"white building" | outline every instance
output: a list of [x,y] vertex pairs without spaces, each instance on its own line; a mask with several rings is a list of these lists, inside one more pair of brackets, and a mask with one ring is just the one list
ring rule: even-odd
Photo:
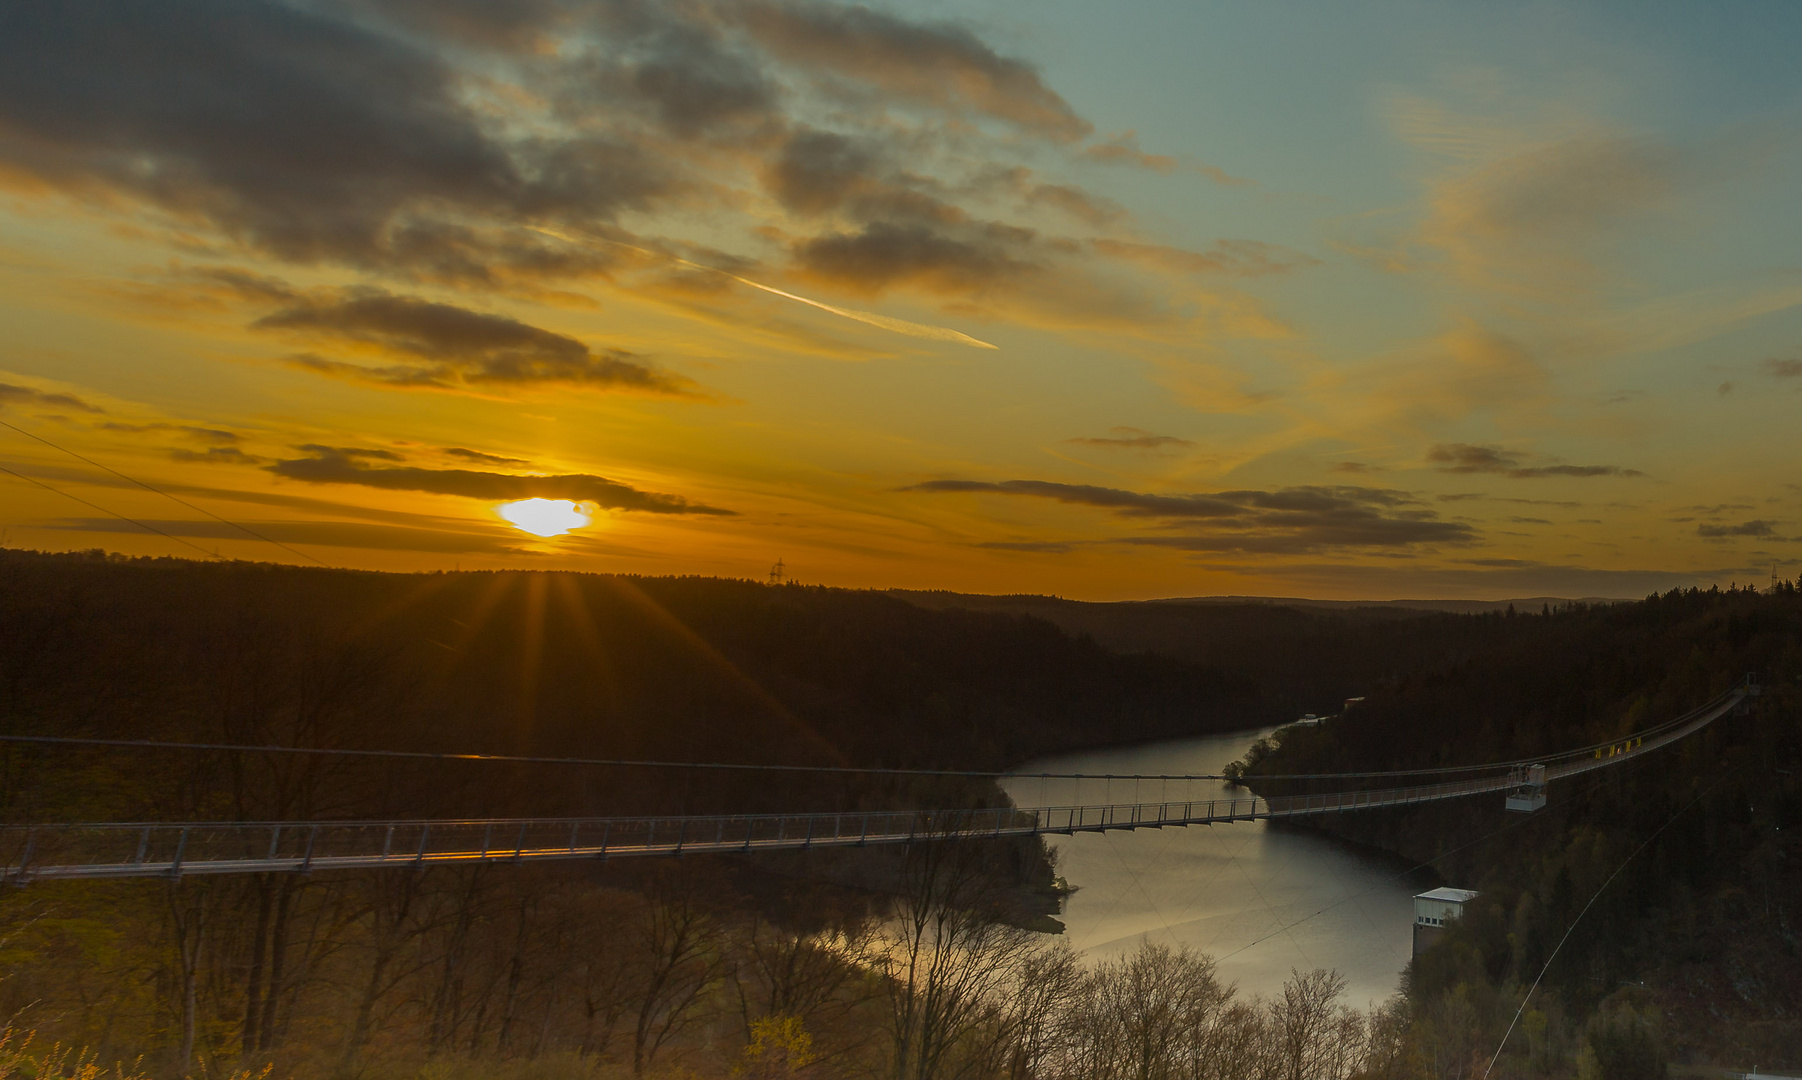
[[1478,897],[1477,891],[1445,887],[1418,894],[1413,898],[1414,910],[1413,933],[1413,955],[1417,956],[1436,941],[1449,923],[1461,917],[1464,905]]

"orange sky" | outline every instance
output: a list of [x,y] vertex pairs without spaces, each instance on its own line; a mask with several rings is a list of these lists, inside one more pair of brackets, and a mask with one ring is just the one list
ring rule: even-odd
[[[259,559],[392,569],[510,566],[762,577],[778,558],[803,582],[1116,598],[1217,594],[1371,597],[1632,596],[1674,585],[1793,576],[1802,540],[1802,471],[1795,465],[1802,348],[1797,75],[1751,18],[1705,33],[1593,4],[1497,14],[1378,5],[1339,35],[1276,15],[1153,4],[1111,21],[1080,5],[883,8],[767,1],[726,4],[189,2],[126,13],[86,1],[20,9],[0,28],[0,460],[0,527],[9,546]],[[546,540],[512,528],[495,507],[531,495],[584,503],[593,524]]]

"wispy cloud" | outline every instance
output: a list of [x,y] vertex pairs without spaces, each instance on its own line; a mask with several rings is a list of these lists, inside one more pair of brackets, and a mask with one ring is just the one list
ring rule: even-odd
[[863,7],[753,0],[720,7],[721,16],[741,23],[758,43],[780,58],[869,85],[893,96],[951,110],[966,110],[1001,120],[1024,130],[1063,141],[1081,138],[1092,129],[1062,97],[1046,86],[1033,66],[1000,54],[966,28],[955,24],[914,22]]
[[444,448],[446,454],[481,464],[520,468],[529,467],[531,463],[523,459],[512,458],[459,447]]
[[1230,174],[1216,166],[1203,163],[1185,162],[1176,156],[1148,153],[1140,149],[1136,130],[1127,130],[1097,142],[1086,148],[1080,154],[1081,159],[1102,164],[1134,167],[1161,174],[1170,174],[1185,166],[1217,184],[1228,187],[1255,186],[1255,181]]
[[1027,553],[1056,554],[1067,553],[1076,549],[1079,544],[1069,541],[986,541],[977,543],[975,547],[983,549]]
[[676,515],[733,515],[733,511],[691,502],[680,496],[644,491],[606,478],[588,474],[530,475],[455,469],[375,466],[364,464],[360,456],[327,447],[317,447],[310,457],[278,461],[266,468],[276,476],[312,484],[348,484],[386,490],[416,491],[497,502],[537,497],[591,502],[603,508]]
[[1106,510],[1120,517],[1152,520],[1183,530],[1182,534],[1121,537],[1118,542],[1199,551],[1293,554],[1334,549],[1403,549],[1421,545],[1457,545],[1473,542],[1478,536],[1469,524],[1441,521],[1433,512],[1417,508],[1418,500],[1407,493],[1386,489],[1308,486],[1268,490],[1239,490],[1200,494],[1160,495],[1094,486],[1030,480],[980,481],[945,479],[923,482],[901,490],[930,493],[974,493],[1029,497]]
[[1766,538],[1775,536],[1774,522],[1754,519],[1731,525],[1699,524],[1695,533],[1700,537],[1713,539],[1741,537],[1752,538]]
[[1209,250],[1198,252],[1161,245],[1105,238],[1090,241],[1092,247],[1101,254],[1171,272],[1253,278],[1288,273],[1300,268],[1320,265],[1320,261],[1299,251],[1276,244],[1250,240],[1218,240]]
[[1116,449],[1150,451],[1175,450],[1195,446],[1193,441],[1174,436],[1157,434],[1134,427],[1119,426],[1111,429],[1108,435],[1103,437],[1080,437],[1068,439],[1069,443],[1103,449]]
[[350,289],[296,291],[287,296],[282,307],[252,323],[257,329],[283,332],[332,349],[374,357],[379,363],[370,364],[307,353],[292,358],[295,365],[323,374],[399,388],[493,392],[554,386],[690,397],[700,394],[692,381],[662,370],[624,349],[597,352],[579,340],[511,318],[364,286]]
[[31,406],[71,410],[84,413],[97,414],[106,411],[71,394],[41,390],[26,386],[0,383],[0,407]]
[[1522,479],[1558,477],[1589,478],[1606,476],[1641,477],[1644,473],[1638,470],[1612,465],[1527,464],[1525,455],[1493,446],[1465,444],[1438,444],[1427,452],[1427,461],[1435,463],[1438,471],[1456,474],[1488,473]]

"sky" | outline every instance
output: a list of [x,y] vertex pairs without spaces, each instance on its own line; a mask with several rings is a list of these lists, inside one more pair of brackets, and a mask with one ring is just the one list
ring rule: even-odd
[[[0,535],[6,547],[245,559],[397,570],[528,568],[763,578],[776,561],[803,583],[1120,599],[1214,594],[1338,598],[1608,596],[1796,576],[1802,554],[1802,137],[1802,6],[1768,4],[884,2],[525,0],[20,0],[0,9]],[[533,498],[572,503],[589,523],[547,538],[514,527],[507,506]]]

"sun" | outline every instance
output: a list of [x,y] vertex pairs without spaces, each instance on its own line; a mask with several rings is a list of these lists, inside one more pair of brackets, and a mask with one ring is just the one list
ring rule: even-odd
[[541,537],[558,536],[591,523],[591,515],[585,511],[583,505],[572,501],[531,498],[499,505],[496,510],[499,515],[517,528]]

